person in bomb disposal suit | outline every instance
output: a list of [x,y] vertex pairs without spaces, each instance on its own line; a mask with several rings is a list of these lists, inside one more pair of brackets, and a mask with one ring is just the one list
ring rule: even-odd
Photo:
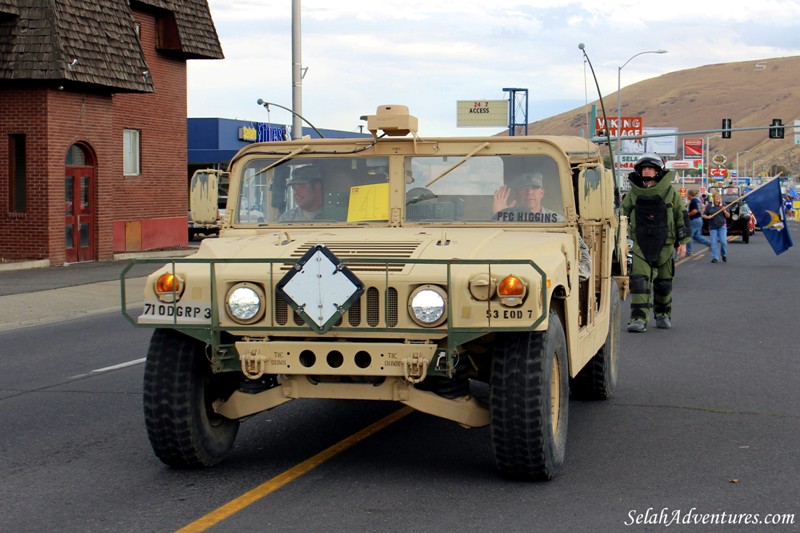
[[672,280],[674,276],[674,253],[681,259],[686,253],[686,243],[691,240],[688,212],[679,194],[672,186],[670,180],[664,179],[667,173],[660,157],[655,154],[644,154],[634,166],[634,171],[627,175],[632,187],[622,202],[622,213],[629,218],[629,234],[634,241],[632,270],[629,275],[632,299],[630,319],[628,325],[628,332],[645,332],[649,319],[652,293],[652,306],[657,328],[671,329]]

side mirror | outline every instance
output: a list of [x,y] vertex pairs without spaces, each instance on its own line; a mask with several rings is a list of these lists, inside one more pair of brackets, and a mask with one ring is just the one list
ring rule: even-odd
[[218,221],[219,179],[221,171],[211,169],[197,170],[192,177],[190,185],[190,209],[192,220],[197,223],[204,224],[216,224]]

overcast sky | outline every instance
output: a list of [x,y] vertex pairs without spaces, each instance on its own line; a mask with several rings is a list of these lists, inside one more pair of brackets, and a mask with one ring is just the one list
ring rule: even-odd
[[[657,75],[711,64],[800,55],[800,0],[673,0],[655,3],[638,0],[575,1],[557,0],[301,0],[302,62],[307,71],[303,81],[302,115],[318,128],[358,131],[360,115],[373,114],[379,104],[406,104],[419,119],[421,136],[494,134],[504,128],[456,128],[456,102],[460,100],[507,100],[506,87],[529,89],[529,123],[578,107],[597,98],[596,88],[577,44],[584,43],[604,96],[617,92],[618,68],[640,51],[667,49],[667,54],[643,54],[630,61],[621,71],[622,87]],[[192,60],[188,62],[188,116],[226,118],[268,122],[267,111],[255,103],[259,98],[292,108],[292,0],[208,0],[225,57],[221,60]],[[291,125],[292,115],[272,106],[268,121]]]

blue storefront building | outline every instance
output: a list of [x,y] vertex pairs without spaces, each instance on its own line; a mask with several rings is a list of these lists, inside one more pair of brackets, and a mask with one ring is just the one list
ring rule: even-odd
[[[190,178],[195,170],[207,168],[226,170],[229,162],[240,149],[255,142],[269,142],[291,140],[291,126],[278,124],[219,118],[187,118],[188,162],[188,177]],[[324,138],[371,137],[371,134],[329,129],[316,129],[303,127],[301,135],[320,139],[320,132]]]

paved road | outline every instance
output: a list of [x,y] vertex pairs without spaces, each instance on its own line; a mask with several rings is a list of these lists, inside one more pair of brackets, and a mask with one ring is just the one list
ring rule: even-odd
[[[552,483],[512,483],[499,478],[494,470],[487,428],[471,430],[419,413],[408,415],[330,460],[319,462],[273,492],[263,491],[215,527],[215,531],[533,531],[796,531],[800,522],[800,432],[800,360],[797,356],[798,248],[776,258],[758,233],[750,244],[730,243],[728,263],[711,265],[706,251],[680,264],[675,283],[674,329],[623,334],[619,389],[609,402],[571,402],[566,467]],[[5,428],[0,443],[0,531],[174,531],[275,480],[322,451],[387,415],[397,406],[378,402],[293,401],[245,422],[231,456],[215,469],[189,472],[167,469],[151,453],[144,430],[141,411],[142,365],[150,330],[133,328],[114,312],[0,333],[0,427]],[[776,526],[650,524],[665,508],[668,515],[702,519],[707,514],[794,514],[794,525]]]

